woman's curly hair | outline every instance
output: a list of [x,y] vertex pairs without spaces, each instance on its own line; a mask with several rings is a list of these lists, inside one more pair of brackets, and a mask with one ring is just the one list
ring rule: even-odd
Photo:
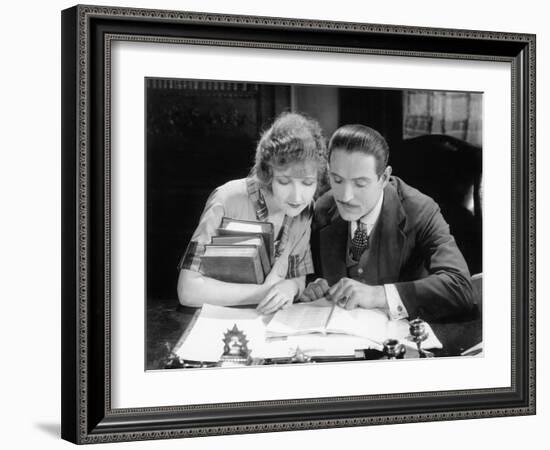
[[278,116],[271,126],[261,136],[256,149],[255,162],[252,172],[258,179],[263,187],[270,191],[273,177],[273,168],[283,167],[289,164],[308,160],[316,163],[318,168],[318,185],[322,185],[326,178],[327,164],[327,145],[320,126],[317,121],[300,113],[284,112]]

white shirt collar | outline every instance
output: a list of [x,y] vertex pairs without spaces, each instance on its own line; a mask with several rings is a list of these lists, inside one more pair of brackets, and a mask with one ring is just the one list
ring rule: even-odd
[[[382,208],[384,195],[384,191],[382,190],[381,194],[375,206],[365,215],[359,219],[362,223],[366,225],[366,229],[369,236],[379,217]],[[351,230],[351,236],[353,236],[357,227],[357,221],[350,222]]]

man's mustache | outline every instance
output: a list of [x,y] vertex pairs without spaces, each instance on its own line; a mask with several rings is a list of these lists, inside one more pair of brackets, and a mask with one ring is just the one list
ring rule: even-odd
[[345,207],[356,207],[359,206],[351,203],[350,203],[337,200],[337,203]]

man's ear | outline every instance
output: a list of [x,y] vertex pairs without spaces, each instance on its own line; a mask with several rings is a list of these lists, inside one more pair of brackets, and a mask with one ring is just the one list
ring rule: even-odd
[[392,172],[392,168],[391,166],[387,166],[383,173],[381,177],[383,180],[383,187],[385,187],[388,182]]

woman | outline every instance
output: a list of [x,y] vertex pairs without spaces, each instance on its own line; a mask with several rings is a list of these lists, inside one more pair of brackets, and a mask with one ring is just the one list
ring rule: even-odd
[[[306,274],[314,272],[309,245],[314,196],[319,182],[326,173],[326,145],[320,126],[316,121],[296,113],[282,113],[261,137],[256,150],[255,164],[248,178],[230,181],[217,189],[210,195],[197,228],[179,265],[178,296],[181,304],[189,306],[199,306],[205,303],[227,306],[257,304],[258,311],[263,314],[270,314],[291,304],[303,292]],[[262,284],[228,283],[204,276],[200,271],[201,256],[224,217],[271,222],[274,226],[276,262]]]

